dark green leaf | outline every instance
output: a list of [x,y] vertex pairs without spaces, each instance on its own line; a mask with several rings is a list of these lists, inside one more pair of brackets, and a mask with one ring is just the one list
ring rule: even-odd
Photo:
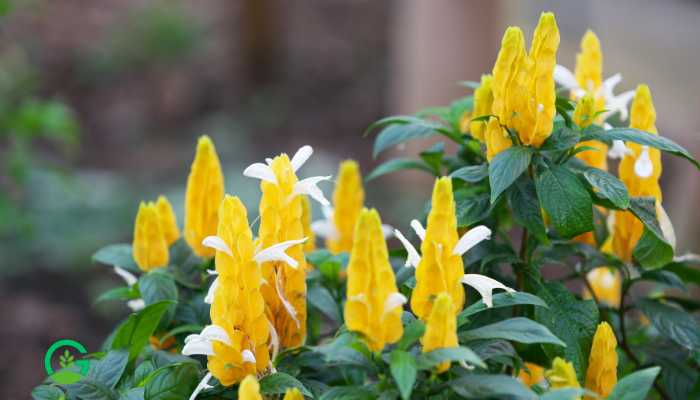
[[540,400],[579,400],[586,393],[586,389],[576,388],[566,388],[564,389],[559,389],[548,392],[540,396]]
[[195,363],[189,363],[174,364],[161,368],[153,373],[155,374],[146,382],[144,394],[144,400],[180,400],[188,398],[194,390],[199,381],[199,372]]
[[124,372],[128,361],[129,355],[127,351],[123,350],[112,350],[100,360],[91,362],[91,368],[88,376],[97,382],[99,382],[110,388],[114,388]]
[[534,181],[527,176],[521,176],[507,192],[509,202],[516,222],[523,226],[541,242],[546,243],[548,242],[546,231],[542,215],[540,203],[537,194]]
[[514,341],[527,344],[538,343],[546,343],[553,344],[565,347],[567,345],[557,337],[546,327],[538,323],[527,318],[519,317],[504,320],[488,325],[460,333],[459,337],[461,341],[468,341],[480,339],[501,339]]
[[684,281],[688,283],[693,283],[700,286],[700,268],[696,268],[700,263],[700,259],[684,256],[683,257],[684,260],[675,261],[666,265],[664,269],[672,272],[679,276]]
[[690,351],[700,349],[700,328],[693,316],[678,308],[650,299],[642,299],[638,301],[638,306],[642,312],[646,315],[660,333],[686,349]]
[[654,198],[648,198],[634,197],[630,199],[630,210],[644,225],[645,229],[633,252],[633,256],[642,267],[649,269],[658,268],[662,267],[672,261],[673,255],[673,248],[666,240],[657,220],[656,211],[656,203]]
[[149,272],[141,276],[139,280],[139,290],[146,305],[150,305],[162,301],[170,301],[173,303],[169,306],[165,321],[170,321],[173,317],[175,313],[176,303],[178,299],[178,291],[173,277],[169,274],[158,269]]
[[365,181],[368,182],[381,176],[402,170],[411,169],[415,169],[425,171],[434,174],[432,168],[423,162],[418,160],[406,159],[400,158],[402,159],[392,159],[385,162],[376,167],[372,172],[366,176]]
[[584,172],[583,176],[593,188],[596,194],[601,196],[609,200],[617,207],[621,209],[625,209],[629,207],[630,202],[628,193],[626,187],[619,179],[604,171],[594,168],[590,168]]
[[450,174],[450,177],[472,183],[476,183],[482,180],[488,176],[488,164],[479,164],[481,165],[466,166],[458,169],[454,171]]
[[119,400],[144,400],[145,391],[144,388],[140,387],[138,388],[132,388],[125,392],[120,395]]
[[679,276],[672,272],[667,270],[646,270],[648,271],[643,271],[640,277],[640,280],[652,281],[657,282],[686,291],[687,291],[687,288]]
[[452,361],[456,362],[463,361],[469,364],[485,368],[485,365],[481,359],[470,349],[466,347],[456,347],[452,348],[446,348],[434,350],[429,352],[420,354],[417,359],[417,366],[419,370],[424,370],[433,368],[445,361]]
[[425,325],[421,320],[415,319],[409,323],[404,329],[403,335],[397,344],[397,348],[404,350],[409,348],[413,344],[419,340],[423,335],[425,331]]
[[319,286],[314,286],[308,290],[307,297],[309,304],[316,308],[333,321],[339,324],[342,320],[336,302],[330,293],[325,287]]
[[137,313],[131,314],[127,320],[119,328],[116,333],[112,342],[112,349],[128,349],[130,361],[136,358],[146,344],[158,325],[163,315],[172,303],[168,301],[162,301],[148,306]]
[[435,175],[440,175],[441,167],[442,162],[444,154],[444,142],[439,142],[434,144],[431,148],[421,152],[420,155],[421,159],[437,174]]
[[547,304],[540,298],[529,293],[523,292],[516,292],[514,293],[500,293],[494,294],[492,299],[493,303],[491,308],[487,307],[482,300],[472,304],[461,312],[458,316],[458,326],[461,326],[467,322],[469,316],[486,310],[517,305],[532,305],[546,308]]
[[627,141],[649,146],[685,158],[695,165],[700,170],[700,165],[692,156],[688,151],[670,139],[657,135],[631,128],[615,128],[608,130],[603,130],[598,127],[585,130],[583,140],[597,140],[607,142],[614,140],[618,140]]
[[505,340],[497,339],[492,340],[484,340],[476,341],[470,344],[471,349],[483,360],[485,361],[495,357],[517,357],[517,353],[511,343]]
[[489,194],[482,194],[480,195],[471,196],[455,200],[456,204],[457,225],[461,228],[470,226],[487,218],[491,209],[491,205],[489,201]]
[[[430,137],[439,133],[439,129],[444,128],[441,124],[415,117],[402,117],[402,120],[394,119],[389,125],[384,127],[375,140],[373,151],[373,156],[376,158],[380,153],[388,148],[413,139]],[[373,124],[368,131],[377,126]]]
[[516,379],[510,376],[502,375],[466,374],[456,379],[452,379],[448,383],[452,389],[460,396],[464,398],[474,399],[499,398],[537,399],[537,395]]
[[82,400],[118,400],[119,394],[113,389],[101,382],[97,381],[90,377],[83,377],[76,385],[77,388],[74,393]]
[[554,131],[545,141],[540,148],[540,151],[560,151],[567,150],[575,146],[579,141],[580,136],[579,132],[568,127],[564,126]]
[[92,257],[92,261],[112,266],[116,266],[136,273],[141,273],[141,271],[138,267],[133,259],[132,252],[132,246],[129,244],[115,244],[106,246],[97,251]]
[[573,172],[563,166],[558,165],[544,166],[537,174],[535,181],[537,193],[542,206],[549,216],[551,222],[561,235],[568,238],[590,231],[594,228],[593,223],[593,213],[591,196]]
[[369,388],[362,386],[337,386],[339,387],[334,387],[322,394],[319,400],[376,400],[376,394]]
[[390,370],[403,399],[406,400],[410,398],[413,387],[416,380],[417,370],[416,361],[413,355],[401,350],[394,350],[390,356]]
[[292,388],[297,388],[305,396],[311,397],[312,395],[309,391],[299,380],[288,374],[282,372],[278,372],[267,376],[266,376],[260,380],[260,390],[262,395],[281,395],[285,394],[286,390]]
[[64,392],[55,386],[42,385],[37,387],[32,390],[31,395],[33,400],[65,400],[65,396]]
[[622,378],[615,386],[607,398],[607,400],[643,400],[647,398],[647,395],[656,378],[660,371],[660,367],[653,367],[635,372]]
[[518,146],[513,146],[497,154],[491,161],[489,165],[489,177],[491,188],[491,203],[494,203],[500,194],[508,188],[529,166],[533,154],[530,148]]
[[105,301],[116,300],[129,300],[134,298],[134,291],[129,287],[118,287],[109,290],[101,294],[94,302],[97,303]]

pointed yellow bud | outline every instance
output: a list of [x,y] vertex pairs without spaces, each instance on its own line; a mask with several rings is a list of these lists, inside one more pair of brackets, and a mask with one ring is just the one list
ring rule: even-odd
[[525,49],[524,37],[521,29],[517,27],[508,27],[504,34],[498,55],[492,71],[492,92],[493,98],[492,109],[492,113],[500,119],[500,123],[510,127],[512,117],[515,113],[515,97],[524,91],[524,87],[525,71],[527,55]]
[[572,363],[565,360],[557,356],[552,363],[552,368],[548,370],[544,373],[547,380],[552,390],[566,388],[580,388],[580,385],[577,379],[576,372]]
[[[458,341],[456,323],[456,313],[451,296],[444,292],[437,295],[435,299],[430,313],[427,319],[426,330],[421,340],[423,352],[429,352],[438,349],[455,347],[459,346]],[[450,362],[446,361],[437,366],[437,372],[440,373],[447,371],[450,366]]]
[[158,212],[156,205],[152,202],[147,203],[141,202],[139,207],[134,226],[134,235],[132,247],[133,257],[140,269],[146,272],[158,268],[167,266],[169,259],[168,245],[162,230]]
[[[281,346],[285,348],[296,347],[302,344],[306,335],[306,263],[302,246],[294,246],[285,251],[298,265],[294,267],[283,261],[269,261],[262,264],[264,282],[262,290],[268,310],[269,318],[277,333]],[[285,153],[272,159],[269,166],[275,177],[275,182],[261,180],[262,195],[259,206],[260,224],[258,235],[262,249],[290,240],[298,240],[304,238],[302,195],[295,194],[294,187],[298,180],[289,158]]]
[[470,129],[471,120],[472,116],[472,112],[468,111],[464,111],[466,112],[463,112],[459,119],[459,127],[461,134],[465,134],[469,133]]
[[310,200],[308,196],[301,196],[302,212],[302,217],[303,231],[304,237],[308,238],[303,247],[304,252],[306,253],[314,251],[316,247],[316,238],[314,233],[311,227],[312,221],[312,211],[311,204]]
[[617,343],[613,330],[607,322],[603,322],[599,324],[593,339],[586,376],[585,387],[604,398],[608,396],[617,382],[617,368],[618,360],[616,351]]
[[333,196],[333,222],[337,236],[336,238],[331,238],[326,241],[326,245],[331,252],[335,254],[342,252],[349,252],[353,247],[353,239],[355,232],[355,225],[360,213],[363,208],[365,195],[359,166],[357,162],[353,160],[347,160],[340,163],[338,175]]
[[499,153],[512,146],[512,142],[505,128],[500,125],[498,119],[491,117],[487,123],[484,137],[487,151],[487,160],[490,161]]
[[286,390],[283,400],[304,400],[304,396],[298,388],[294,387],[295,388],[290,388]]
[[161,195],[157,200],[156,205],[161,223],[161,227],[167,243],[169,246],[180,238],[180,232],[177,225],[177,220],[171,204],[166,197]]
[[577,55],[576,59],[575,76],[580,87],[584,89],[587,93],[591,94],[595,93],[602,84],[603,57],[599,40],[595,33],[588,29],[582,38],[580,46],[582,50]]
[[216,233],[218,217],[217,213],[224,194],[224,181],[218,156],[213,143],[207,135],[199,138],[196,153],[188,179],[186,191],[184,232],[185,240],[197,255],[207,258],[214,256],[214,251],[202,245],[203,239]]
[[[492,114],[492,105],[494,99],[492,89],[492,85],[493,77],[490,75],[482,75],[480,85],[474,92],[474,105],[472,117],[477,117]],[[475,121],[470,124],[471,135],[475,138],[483,142],[487,123],[486,121]]]
[[248,375],[241,383],[238,390],[238,400],[264,400],[260,393],[260,386],[256,378],[252,375]]
[[[619,307],[621,296],[621,285],[622,282],[619,270],[612,270],[606,267],[599,267],[588,272],[587,277],[589,283],[597,300],[614,308]],[[613,254],[613,248],[612,244],[613,238],[611,234],[601,247],[601,251],[609,254]],[[589,299],[592,297],[587,288],[584,292],[584,298]]]
[[544,368],[536,364],[528,362],[525,362],[524,365],[527,369],[527,371],[525,368],[521,369],[518,376],[518,380],[528,387],[538,384],[544,380]]
[[[588,165],[592,167],[607,171],[607,157],[608,147],[605,143],[598,141],[585,141],[577,144],[577,147],[585,146],[594,148],[593,149],[580,152],[576,154],[576,157]],[[575,109],[573,116],[574,122],[581,128],[587,127],[595,122],[597,112],[603,110],[597,109],[596,103],[592,96],[588,94],[580,98]]]
[[378,212],[374,210],[363,209],[359,216],[356,227],[354,242],[347,270],[347,299],[344,311],[346,325],[349,330],[362,333],[371,351],[381,351],[387,343],[394,343],[401,338],[403,331],[401,318],[405,297],[398,293],[394,273],[390,264],[388,252],[382,229],[381,221]]
[[456,314],[462,309],[464,302],[464,290],[461,280],[464,274],[464,268],[461,255],[454,253],[454,249],[459,239],[457,225],[451,178],[445,177],[436,180],[432,196],[432,207],[427,219],[426,234],[421,246],[422,256],[416,270],[416,285],[411,297],[411,307],[414,313],[424,321],[428,318],[435,296],[445,291],[453,303],[452,308]]

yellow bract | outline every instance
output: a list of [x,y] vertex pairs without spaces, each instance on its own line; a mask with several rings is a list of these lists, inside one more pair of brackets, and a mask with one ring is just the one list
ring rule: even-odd
[[[238,381],[244,374],[265,371],[268,367],[270,357],[268,348],[269,328],[265,312],[265,304],[260,288],[262,281],[261,270],[254,258],[255,248],[251,231],[249,227],[246,208],[239,198],[226,195],[219,210],[220,218],[216,235],[232,250],[232,254],[222,251],[217,251],[215,261],[218,274],[218,284],[210,311],[212,323],[225,329],[231,338],[236,338],[235,345],[231,347],[219,342],[214,343],[215,356],[209,356],[209,371],[225,385]],[[256,357],[256,364],[248,363],[236,364],[240,352],[247,349]]]
[[533,363],[525,362],[524,365],[527,369],[524,368],[520,370],[518,378],[522,383],[529,387],[530,387],[543,381],[544,379],[544,368],[541,366]]
[[135,221],[132,249],[134,259],[140,269],[147,272],[154,269],[167,266],[169,259],[168,243],[162,229],[162,225],[156,204],[152,202],[145,203],[141,201]]
[[[625,144],[632,153],[624,156],[619,166],[619,177],[628,189],[630,197],[655,197],[657,206],[661,205],[662,195],[659,180],[662,170],[660,150],[653,148],[645,148],[638,144],[629,142]],[[632,253],[643,232],[643,224],[629,211],[614,212],[613,248],[616,255],[624,261],[631,261]],[[639,85],[636,91],[630,114],[630,127],[655,134],[658,133],[655,126],[656,114],[648,85]],[[635,165],[642,156],[648,156],[652,169],[648,177],[640,177],[635,171]]]
[[[266,282],[263,286],[263,293],[267,307],[268,316],[279,336],[280,344],[284,347],[295,347],[302,344],[306,335],[306,263],[302,246],[293,246],[285,252],[299,264],[296,269],[283,261],[272,261],[262,264],[263,276]],[[298,179],[287,155],[283,154],[274,158],[269,165],[275,176],[276,183],[263,180],[261,184],[262,195],[259,206],[260,220],[259,237],[261,248],[267,248],[285,241],[302,239],[304,235],[302,196],[294,193],[294,187]],[[285,307],[281,298],[286,299],[293,309],[294,315]]]
[[582,38],[580,46],[582,50],[577,55],[576,59],[575,76],[579,86],[585,90],[589,94],[594,94],[600,87],[602,83],[603,57],[599,40],[595,33],[588,29]]
[[[430,313],[427,319],[426,330],[421,340],[423,352],[429,352],[437,349],[457,347],[458,343],[456,320],[456,311],[451,296],[445,292],[441,292],[435,299]],[[448,370],[451,363],[447,361],[437,365],[437,372],[441,373]]]
[[401,338],[403,331],[401,319],[402,310],[401,303],[393,303],[391,298],[397,296],[397,289],[394,273],[389,262],[389,257],[379,215],[376,210],[363,209],[359,216],[355,230],[354,242],[347,270],[347,299],[344,312],[346,324],[349,330],[361,332],[366,340],[369,348],[373,351],[381,351],[387,343],[394,343]]
[[464,274],[464,268],[461,256],[452,252],[458,240],[457,222],[453,195],[451,178],[444,177],[437,180],[434,187],[432,197],[432,207],[427,220],[426,234],[421,246],[422,256],[416,270],[416,285],[411,298],[411,308],[416,315],[424,321],[428,318],[435,296],[445,291],[452,300],[454,313],[461,311],[464,301],[464,291],[461,280]]
[[304,400],[304,396],[298,388],[294,387],[295,388],[290,388],[286,390],[283,400]]
[[[608,147],[605,143],[598,141],[592,140],[578,143],[576,147],[592,147],[593,149],[583,151],[576,154],[576,157],[588,165],[592,167],[600,169],[604,171],[608,171],[607,160]],[[594,123],[596,118],[596,113],[603,110],[598,108],[594,99],[589,93],[579,99],[573,115],[574,122],[582,129]]]
[[333,195],[333,223],[337,236],[336,238],[329,238],[326,242],[327,247],[332,253],[349,252],[353,247],[353,239],[355,231],[355,225],[363,207],[365,197],[359,165],[356,161],[350,160],[346,160],[340,164],[338,176]]
[[[556,63],[556,54],[560,40],[555,18],[552,13],[542,13],[534,33],[529,55],[525,49],[524,35],[519,27],[509,27],[505,32],[497,59],[492,71],[493,79],[492,85],[493,99],[492,111],[499,119],[500,124],[515,131],[523,144],[539,147],[551,134],[555,112],[556,95],[553,74]],[[499,149],[490,150],[491,157],[508,146],[499,145]],[[494,129],[487,129],[486,135],[501,133]],[[490,141],[486,139],[487,149]]]
[[241,383],[238,390],[238,400],[264,400],[260,393],[260,386],[256,378],[252,375],[248,375]]
[[[607,304],[612,307],[616,308],[619,306],[621,298],[621,276],[619,271],[610,269],[606,267],[598,267],[587,273],[587,278],[598,301]],[[601,248],[601,252],[612,254],[612,238],[610,235]],[[588,290],[584,290],[584,298],[590,298],[592,297]]]
[[304,243],[303,248],[304,252],[310,252],[314,251],[316,247],[315,243],[316,239],[315,235],[311,227],[312,221],[312,210],[310,200],[308,196],[301,196],[302,204],[302,214],[303,234],[308,240]]
[[216,234],[219,207],[224,195],[224,181],[219,160],[213,143],[207,135],[199,137],[196,153],[188,179],[186,191],[185,208],[184,237],[188,244],[198,256],[207,258],[214,256],[214,250],[202,245],[203,238]]
[[585,385],[586,389],[593,391],[604,398],[608,396],[617,382],[617,368],[618,360],[616,350],[617,342],[612,329],[606,321],[599,324],[593,339],[586,376]]
[[[478,117],[492,114],[492,105],[494,99],[492,89],[492,85],[493,77],[490,75],[482,75],[480,85],[474,92],[474,103],[472,117]],[[473,137],[483,142],[487,123],[486,121],[474,121],[470,123],[470,130]]]
[[572,363],[565,360],[559,357],[557,357],[553,360],[551,369],[547,370],[544,374],[552,389],[573,388],[580,388],[580,385],[577,379],[576,372]]
[[170,245],[179,239],[180,235],[179,229],[177,225],[177,220],[171,204],[165,196],[159,196],[156,203],[157,208],[162,230],[167,244]]
[[505,128],[500,125],[498,119],[491,117],[487,123],[484,137],[487,151],[487,160],[490,161],[500,152],[512,146],[512,142]]

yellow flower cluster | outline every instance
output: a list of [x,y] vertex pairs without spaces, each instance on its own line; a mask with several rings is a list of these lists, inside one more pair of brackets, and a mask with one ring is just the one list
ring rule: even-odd
[[[256,378],[252,375],[248,375],[243,380],[239,386],[238,391],[238,400],[264,400],[260,392],[260,386]],[[294,387],[286,390],[282,400],[304,400],[304,397],[298,388]]]
[[[474,103],[472,117],[480,117],[492,114],[493,97],[492,86],[493,77],[490,75],[482,75],[479,87],[474,92]],[[486,121],[471,121],[470,126],[471,135],[478,140],[483,142],[486,129]]]
[[556,62],[556,54],[559,44],[559,33],[553,13],[542,13],[534,33],[530,51],[526,52],[523,31],[517,27],[509,27],[504,34],[498,56],[492,71],[492,112],[497,118],[491,118],[487,124],[484,136],[489,160],[512,144],[506,129],[514,131],[522,144],[539,147],[551,134],[555,112],[555,85],[553,75]]
[[337,181],[333,195],[333,212],[332,219],[335,230],[335,234],[326,239],[326,246],[331,253],[348,252],[353,248],[353,239],[355,232],[355,226],[359,216],[363,208],[365,195],[362,183],[362,179],[359,166],[355,160],[346,160],[340,164]]
[[389,262],[389,257],[387,247],[382,230],[381,220],[376,210],[363,209],[360,214],[355,229],[354,243],[347,270],[347,300],[345,304],[345,321],[349,330],[363,333],[369,348],[373,351],[381,351],[387,343],[393,343],[399,340],[404,332],[401,319],[402,307],[406,300],[404,296],[398,293],[394,273]]
[[159,196],[157,202],[140,203],[134,226],[134,234],[132,246],[134,259],[141,270],[146,271],[167,266],[169,259],[169,246],[179,238],[179,232],[172,206],[165,196]]
[[[454,305],[452,297],[446,292],[440,292],[434,300],[429,314],[427,320],[426,329],[421,341],[423,347],[422,352],[429,352],[436,349],[458,347],[458,342],[456,320],[456,313],[459,312]],[[451,364],[448,360],[436,366],[437,372],[441,373],[448,370]]]

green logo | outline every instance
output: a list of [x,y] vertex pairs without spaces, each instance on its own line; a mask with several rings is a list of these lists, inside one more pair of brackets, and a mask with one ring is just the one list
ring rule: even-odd
[[[71,339],[62,339],[53,343],[46,352],[44,359],[44,364],[46,372],[52,381],[59,384],[70,384],[78,382],[84,376],[86,376],[89,370],[89,360],[85,359],[76,359],[71,351],[76,351],[80,354],[87,354],[87,351],[81,343]],[[63,347],[63,353],[60,353],[59,360],[60,370],[55,372],[51,364],[52,356]]]

